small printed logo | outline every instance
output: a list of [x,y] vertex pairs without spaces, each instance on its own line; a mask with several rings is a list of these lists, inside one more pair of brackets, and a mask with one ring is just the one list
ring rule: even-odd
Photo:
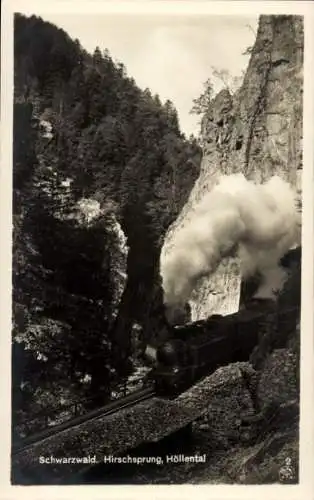
[[279,481],[283,483],[289,483],[295,480],[295,472],[292,466],[292,461],[290,457],[285,458],[285,465],[282,466],[279,470]]

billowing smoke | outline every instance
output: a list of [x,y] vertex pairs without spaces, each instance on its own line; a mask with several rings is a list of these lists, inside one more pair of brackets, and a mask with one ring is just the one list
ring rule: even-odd
[[291,248],[301,243],[301,217],[296,208],[295,193],[290,185],[277,176],[272,177],[268,182],[258,185],[251,181],[246,180],[242,173],[221,177],[217,185],[202,200],[196,208],[187,225],[177,232],[172,248],[162,253],[161,264],[165,303],[170,306],[179,306],[187,301],[200,278],[212,275],[224,257],[239,255],[242,277],[249,277],[258,271],[262,277],[262,282],[255,296],[272,298],[275,291],[280,289],[285,279],[285,273],[278,265],[279,259]]

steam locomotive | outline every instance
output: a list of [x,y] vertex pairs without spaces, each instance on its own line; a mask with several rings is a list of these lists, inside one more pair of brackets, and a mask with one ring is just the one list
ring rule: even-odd
[[275,313],[272,317],[274,324],[271,328],[292,328],[296,321],[297,314],[296,307],[279,312],[272,301],[258,300],[252,300],[244,310],[226,316],[214,315],[205,320],[171,328],[171,337],[156,349],[156,362],[150,376],[154,381],[156,392],[161,395],[174,396],[188,388],[204,376],[212,373],[219,367],[234,362],[247,361],[254,348],[259,343],[259,337],[262,333],[265,322],[271,313]]

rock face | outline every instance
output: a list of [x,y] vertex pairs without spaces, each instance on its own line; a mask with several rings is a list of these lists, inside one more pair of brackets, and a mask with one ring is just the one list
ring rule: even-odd
[[[274,175],[278,175],[296,187],[299,182],[302,165],[302,107],[303,63],[303,22],[300,16],[261,16],[255,44],[252,50],[251,57],[241,88],[232,96],[228,90],[223,90],[215,97],[202,122],[202,133],[204,145],[203,158],[200,175],[182,212],[170,229],[166,238],[163,252],[169,252],[178,230],[184,226],[190,218],[196,205],[207,192],[211,190],[219,176],[242,172],[250,180],[262,182]],[[213,313],[227,314],[236,311],[239,307],[241,279],[237,259],[226,259],[211,277],[203,279],[199,284],[191,300],[192,320],[202,319]]]
[[[91,228],[100,217],[105,217],[107,222],[107,228],[108,232],[106,244],[111,263],[110,268],[110,280],[112,287],[112,308],[111,312],[112,322],[117,315],[122,294],[126,284],[127,276],[127,258],[128,252],[127,239],[117,218],[110,204],[102,206],[96,199],[90,198],[82,198],[77,203],[74,209],[74,212],[69,214],[68,218],[75,219],[80,227]],[[68,195],[71,193],[70,183],[72,182],[70,178],[68,185],[64,180],[64,187]]]

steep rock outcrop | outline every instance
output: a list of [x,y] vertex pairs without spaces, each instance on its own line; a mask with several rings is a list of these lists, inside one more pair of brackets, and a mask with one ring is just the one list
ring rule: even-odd
[[[242,172],[248,179],[260,182],[268,179],[273,175],[278,175],[295,186],[299,183],[299,176],[302,166],[302,103],[303,51],[303,22],[301,17],[293,16],[261,16],[255,44],[252,50],[250,61],[241,88],[233,95],[226,89],[221,91],[213,100],[202,122],[202,134],[204,143],[203,158],[200,175],[182,212],[169,231],[164,244],[163,252],[170,252],[178,230],[186,225],[192,214],[196,205],[207,192],[211,190],[219,176]],[[239,307],[241,280],[237,259],[229,259],[225,260],[211,277],[201,280],[191,300],[192,319],[197,320],[214,313],[226,314],[236,311]]]
[[89,199],[83,199],[79,200],[76,207],[77,209],[76,217],[81,226],[92,227],[93,221],[101,217],[106,217],[109,240],[112,239],[107,244],[107,250],[110,256],[110,281],[112,288],[112,310],[111,312],[113,321],[118,312],[121,297],[126,284],[127,276],[127,258],[128,252],[127,239],[110,203],[101,205],[97,200],[91,198]]

